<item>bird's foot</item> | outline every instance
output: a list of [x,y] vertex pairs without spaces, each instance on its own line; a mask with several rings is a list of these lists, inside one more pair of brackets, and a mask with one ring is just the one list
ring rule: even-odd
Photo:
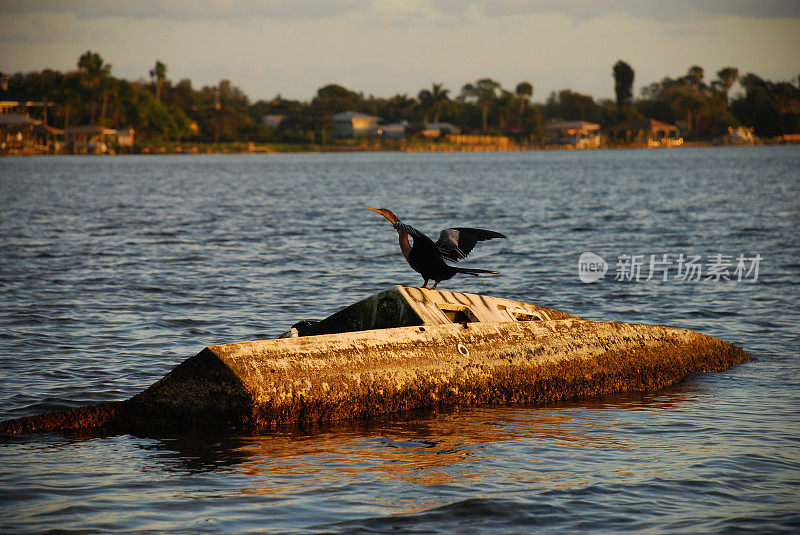
[[437,286],[439,281],[436,281],[432,287],[430,288],[433,290],[435,290]]

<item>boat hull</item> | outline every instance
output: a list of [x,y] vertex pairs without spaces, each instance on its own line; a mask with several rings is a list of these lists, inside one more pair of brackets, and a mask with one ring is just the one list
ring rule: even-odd
[[184,362],[153,386],[126,401],[0,422],[0,434],[76,429],[95,427],[119,430],[231,425],[280,426],[349,419],[365,419],[381,414],[426,407],[485,404],[535,404],[624,392],[646,392],[660,390],[694,373],[720,371],[751,358],[741,348],[716,338],[688,330],[660,326],[592,321],[574,317],[558,320],[424,325],[238,343],[210,346]]

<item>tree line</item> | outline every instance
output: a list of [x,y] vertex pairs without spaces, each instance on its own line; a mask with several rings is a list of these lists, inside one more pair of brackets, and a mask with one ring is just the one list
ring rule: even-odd
[[[53,69],[11,75],[8,79],[8,90],[23,94],[31,100],[48,101],[48,124],[61,128],[82,124],[95,124],[116,128],[134,127],[139,140],[154,142],[202,141],[207,142],[241,141],[299,143],[327,143],[334,129],[332,116],[350,110],[381,117],[385,123],[404,122],[411,137],[424,129],[426,123],[451,122],[463,131],[511,135],[528,140],[542,138],[547,123],[559,120],[586,120],[608,127],[623,121],[647,117],[680,126],[683,137],[705,140],[737,126],[753,127],[758,136],[767,137],[800,132],[800,87],[787,81],[772,82],[751,73],[741,76],[735,67],[722,68],[710,81],[701,66],[691,66],[683,77],[662,79],[643,88],[639,99],[633,96],[634,69],[621,59],[612,68],[615,99],[598,99],[566,89],[550,93],[543,104],[533,104],[534,86],[528,81],[520,81],[512,91],[489,77],[464,84],[457,94],[437,82],[413,96],[398,94],[388,98],[369,96],[333,83],[320,88],[309,103],[280,97],[254,102],[228,79],[196,90],[189,79],[170,81],[166,64],[157,60],[147,79],[130,81],[112,76],[112,68],[97,52],[87,51],[78,58],[77,70],[65,73]],[[264,116],[278,115],[284,119],[275,127],[263,123]],[[731,99],[731,90],[737,82],[742,90]]]

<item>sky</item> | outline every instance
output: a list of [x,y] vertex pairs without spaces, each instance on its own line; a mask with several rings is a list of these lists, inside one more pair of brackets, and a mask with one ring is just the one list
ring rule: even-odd
[[612,65],[621,58],[635,70],[634,92],[667,76],[679,77],[693,65],[703,66],[708,81],[725,65],[772,80],[796,80],[800,72],[800,0],[670,0],[662,3],[639,0],[241,0],[74,0],[70,1],[0,0],[0,71],[10,73],[47,69],[75,70],[79,56],[87,50],[99,53],[112,67],[115,76],[132,80],[147,79],[156,59],[167,64],[169,80],[190,79],[196,89],[228,78],[253,100],[281,97],[308,101],[323,86],[333,82],[368,96],[387,97],[403,93],[411,97],[439,82],[455,97],[464,84],[489,76],[511,91],[521,80],[534,85],[534,101],[544,101],[552,90],[569,89],[599,98],[613,98]]

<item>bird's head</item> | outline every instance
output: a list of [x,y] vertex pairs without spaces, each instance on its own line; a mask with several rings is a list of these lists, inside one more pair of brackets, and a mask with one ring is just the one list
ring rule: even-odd
[[385,208],[376,209],[369,207],[365,207],[382,215],[388,219],[393,225],[401,220],[390,210]]

